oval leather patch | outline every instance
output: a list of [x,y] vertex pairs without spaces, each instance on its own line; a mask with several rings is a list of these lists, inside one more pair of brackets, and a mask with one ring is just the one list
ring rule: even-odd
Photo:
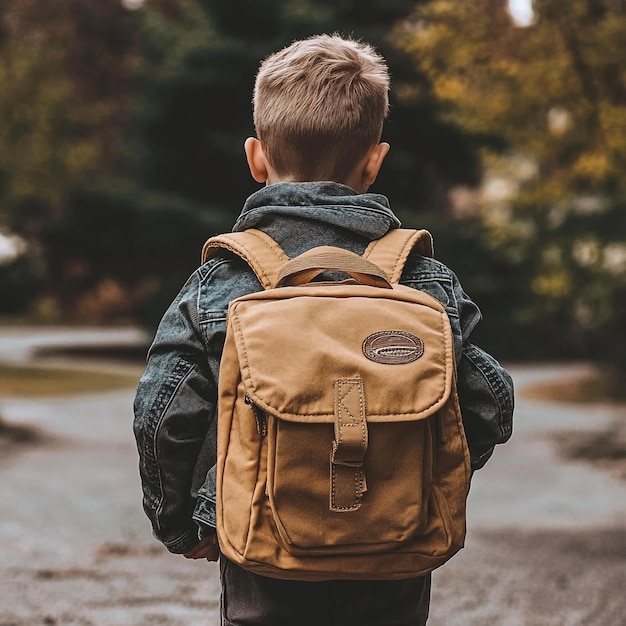
[[424,343],[419,337],[409,332],[396,330],[388,330],[374,333],[368,336],[363,343],[363,352],[368,359],[374,362],[384,364],[404,364],[412,362],[416,360],[422,356],[424,352]]

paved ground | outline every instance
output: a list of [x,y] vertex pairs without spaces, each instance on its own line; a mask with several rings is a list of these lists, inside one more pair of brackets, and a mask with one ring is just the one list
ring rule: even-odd
[[[219,587],[215,565],[168,555],[150,536],[148,524],[141,511],[136,455],[131,429],[133,389],[92,396],[42,400],[0,399],[0,411],[8,421],[37,426],[43,436],[39,444],[5,454],[0,460],[0,626],[73,625],[90,626],[218,626]],[[469,502],[469,533],[466,549],[435,574],[431,626],[626,626],[626,483],[586,465],[558,457],[553,438],[573,429],[595,431],[614,418],[619,409],[603,406],[591,408],[525,400],[521,393],[527,384],[579,374],[577,366],[511,367],[519,393],[514,437],[475,478]],[[0,359],[29,359],[37,342],[30,333],[0,331]],[[37,331],[47,345],[77,337]],[[130,341],[138,341],[138,335],[119,331]],[[94,339],[84,330],[83,341]]]

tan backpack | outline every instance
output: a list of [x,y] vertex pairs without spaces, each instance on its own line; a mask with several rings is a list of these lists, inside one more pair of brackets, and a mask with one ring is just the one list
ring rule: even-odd
[[[469,456],[457,396],[452,334],[444,306],[424,292],[397,283],[411,249],[432,256],[432,240],[428,232],[397,229],[369,245],[363,257],[335,247],[317,247],[291,260],[272,239],[258,229],[218,236],[204,244],[204,262],[225,248],[246,260],[265,289],[230,302],[219,380],[217,491],[217,526],[220,549],[227,558],[257,574],[284,579],[401,579],[425,574],[444,563],[464,545],[465,510],[470,474]],[[312,282],[320,273],[330,270],[342,271],[352,278],[341,282]]]

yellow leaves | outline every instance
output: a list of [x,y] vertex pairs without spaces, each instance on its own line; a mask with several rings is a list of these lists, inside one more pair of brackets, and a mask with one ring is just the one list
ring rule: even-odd
[[456,103],[462,100],[466,96],[467,92],[466,86],[459,78],[452,76],[442,77],[434,83],[435,95],[441,100],[446,101],[450,101]]
[[622,155],[622,158],[626,157],[626,107],[622,103],[618,106],[611,103],[606,103],[600,109],[600,120],[602,127],[603,137],[606,147],[615,154]]
[[419,5],[412,20],[399,27],[398,45],[412,55],[420,69],[428,76],[435,95],[442,104],[445,118],[470,131],[498,136],[509,142],[514,150],[529,154],[540,163],[544,186],[555,176],[562,192],[577,193],[582,189],[594,192],[626,186],[626,109],[623,98],[626,87],[626,65],[622,62],[626,29],[626,13],[607,3],[602,13],[592,14],[584,0],[557,3],[552,0],[534,4],[535,20],[527,29],[515,28],[506,10],[506,3],[499,0],[476,0],[457,3],[435,0]]
[[404,103],[417,103],[424,97],[423,89],[417,84],[405,82],[397,82],[393,85],[393,89],[397,97]]
[[0,62],[0,170],[7,172],[6,194],[9,200],[18,201],[23,198],[40,197],[52,206],[60,206],[69,187],[84,177],[85,173],[101,167],[106,146],[111,143],[110,133],[93,131],[105,126],[119,108],[119,104],[112,102],[81,103],[77,101],[75,87],[65,73],[63,50],[47,41],[27,38],[9,40],[4,44]]
[[487,225],[490,239],[489,242],[490,247],[494,249],[502,249],[508,247],[515,238],[516,233],[513,233],[510,228],[503,224],[492,223]]
[[100,145],[93,139],[86,139],[86,140],[68,143],[65,149],[65,162],[68,175],[74,178],[79,177],[81,173],[95,168],[101,159],[101,154]]
[[532,289],[535,294],[552,298],[564,298],[569,296],[571,292],[571,279],[569,274],[564,270],[560,270],[540,275],[535,278],[532,283]]
[[572,173],[573,177],[593,186],[599,186],[606,182],[612,173],[613,167],[608,155],[606,153],[590,152],[581,155],[572,166]]
[[115,280],[110,278],[106,278],[96,285],[92,291],[82,294],[76,303],[76,311],[80,319],[87,319],[93,321],[102,321],[113,318],[130,317],[133,299],[131,294]]
[[[607,280],[622,279],[622,284],[626,276],[626,241],[616,241],[607,243],[599,237],[590,234],[572,241],[569,251],[558,244],[546,247],[541,256],[541,270],[533,280],[531,286],[534,293],[549,300],[565,299],[574,297],[593,300],[593,294],[598,295],[598,290],[612,283],[606,281],[604,277],[614,277]],[[587,274],[595,277],[593,281],[586,280],[580,283],[581,270]],[[582,290],[587,294],[583,298]]]
[[0,167],[11,174],[8,191],[10,196],[17,197],[32,195],[49,195],[53,202],[61,193],[58,167],[59,149],[57,142],[59,127],[63,127],[70,108],[70,86],[62,77],[53,55],[34,42],[30,41],[26,44],[18,42],[7,50],[0,60],[0,115],[3,120],[4,131],[0,136]]

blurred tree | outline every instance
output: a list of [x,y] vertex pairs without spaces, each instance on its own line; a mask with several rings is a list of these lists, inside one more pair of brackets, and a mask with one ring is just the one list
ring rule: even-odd
[[[71,315],[79,295],[71,275],[77,266],[89,267],[89,241],[98,234],[83,232],[83,246],[56,250],[47,247],[46,232],[62,230],[68,219],[68,201],[73,189],[95,174],[114,170],[119,165],[122,131],[128,119],[128,94],[133,63],[134,27],[129,13],[116,3],[94,3],[87,0],[5,0],[0,21],[0,112],[3,120],[0,141],[0,220],[30,243],[29,259],[43,276],[55,308]],[[54,269],[53,257],[58,259],[58,267]]]
[[413,18],[402,23],[396,31],[399,44],[413,56],[419,69],[427,74],[438,99],[447,109],[447,118],[470,131],[503,137],[518,152],[525,153],[538,162],[540,175],[537,179],[543,195],[557,201],[581,192],[604,194],[626,189],[626,180],[623,174],[626,162],[626,67],[623,62],[623,44],[626,33],[626,5],[612,0],[540,0],[534,1],[535,21],[527,28],[516,28],[503,0],[474,0],[458,3],[447,0],[436,0],[419,6]]
[[143,13],[142,48],[137,143],[134,150],[136,171],[148,188],[176,194],[202,204],[221,215],[223,228],[230,227],[246,195],[258,188],[248,174],[243,155],[242,142],[253,133],[251,99],[254,77],[261,59],[297,39],[323,32],[340,32],[362,38],[375,44],[388,60],[393,74],[392,114],[384,136],[394,146],[378,187],[388,189],[406,209],[445,202],[447,197],[442,191],[451,183],[476,181],[478,173],[470,139],[456,127],[438,120],[435,101],[426,97],[427,84],[403,53],[386,37],[393,25],[413,8],[416,0],[341,1],[324,0],[314,2],[266,0],[234,3],[223,0],[169,1],[160,5],[149,5]]
[[[49,288],[48,311],[57,309],[65,315],[128,316],[140,311],[152,320],[196,265],[202,241],[214,232],[230,228],[247,195],[258,188],[248,174],[242,150],[243,139],[252,134],[251,97],[254,78],[260,59],[294,40],[322,32],[339,32],[372,41],[387,58],[393,75],[392,112],[384,137],[394,146],[379,183],[409,223],[417,220],[416,213],[447,205],[447,189],[453,183],[474,183],[480,174],[473,153],[479,139],[440,119],[426,81],[388,35],[393,25],[412,10],[416,0],[304,0],[246,0],[237,4],[224,0],[153,0],[134,12],[117,3],[94,3],[90,0],[6,0],[8,6],[0,23],[0,108],[10,122],[0,133],[0,193],[9,225],[31,242],[31,257],[37,254]],[[126,1],[125,7],[142,5]]]
[[[408,222],[417,222],[417,213],[447,206],[447,189],[453,184],[477,182],[479,175],[475,150],[478,139],[439,119],[435,100],[428,96],[428,84],[403,51],[397,49],[388,35],[394,24],[412,11],[416,0],[341,0],[302,1],[252,0],[236,3],[225,0],[164,0],[147,4],[139,13],[141,24],[141,62],[138,75],[138,94],[132,135],[127,152],[128,173],[147,194],[165,194],[190,227],[185,236],[168,244],[172,252],[169,268],[145,273],[145,282],[161,304],[168,299],[197,264],[198,252],[205,238],[217,231],[230,230],[247,196],[259,187],[250,176],[243,155],[243,140],[254,133],[251,100],[256,69],[263,58],[297,39],[323,32],[339,32],[372,42],[387,59],[392,72],[391,117],[383,135],[393,146],[377,187],[391,196],[392,203]],[[176,218],[173,207],[168,216],[163,210],[154,213],[155,224],[152,232],[159,230],[158,221],[163,219],[161,239],[171,235],[168,225]],[[140,192],[133,197],[141,203]]]
[[623,43],[626,39],[626,5],[610,0],[538,0],[533,3],[534,18],[527,28],[516,27],[503,0],[473,0],[463,3],[436,0],[418,6],[412,18],[401,23],[395,31],[396,40],[428,77],[447,120],[474,133],[503,138],[508,149],[505,155],[483,150],[483,162],[489,175],[482,196],[475,196],[474,214],[483,227],[483,251],[496,250],[501,265],[510,267],[510,278],[487,269],[490,254],[479,254],[481,268],[465,283],[469,288],[481,286],[477,276],[489,275],[493,292],[503,296],[491,300],[484,312],[510,325],[507,350],[512,355],[564,356],[574,354],[603,358],[626,368],[626,334],[615,332],[623,320],[626,223],[622,217],[626,192],[626,69],[623,60]]
[[41,286],[41,279],[35,274],[33,266],[26,257],[22,256],[17,259],[0,263],[0,314],[7,315],[22,314],[32,302]]

